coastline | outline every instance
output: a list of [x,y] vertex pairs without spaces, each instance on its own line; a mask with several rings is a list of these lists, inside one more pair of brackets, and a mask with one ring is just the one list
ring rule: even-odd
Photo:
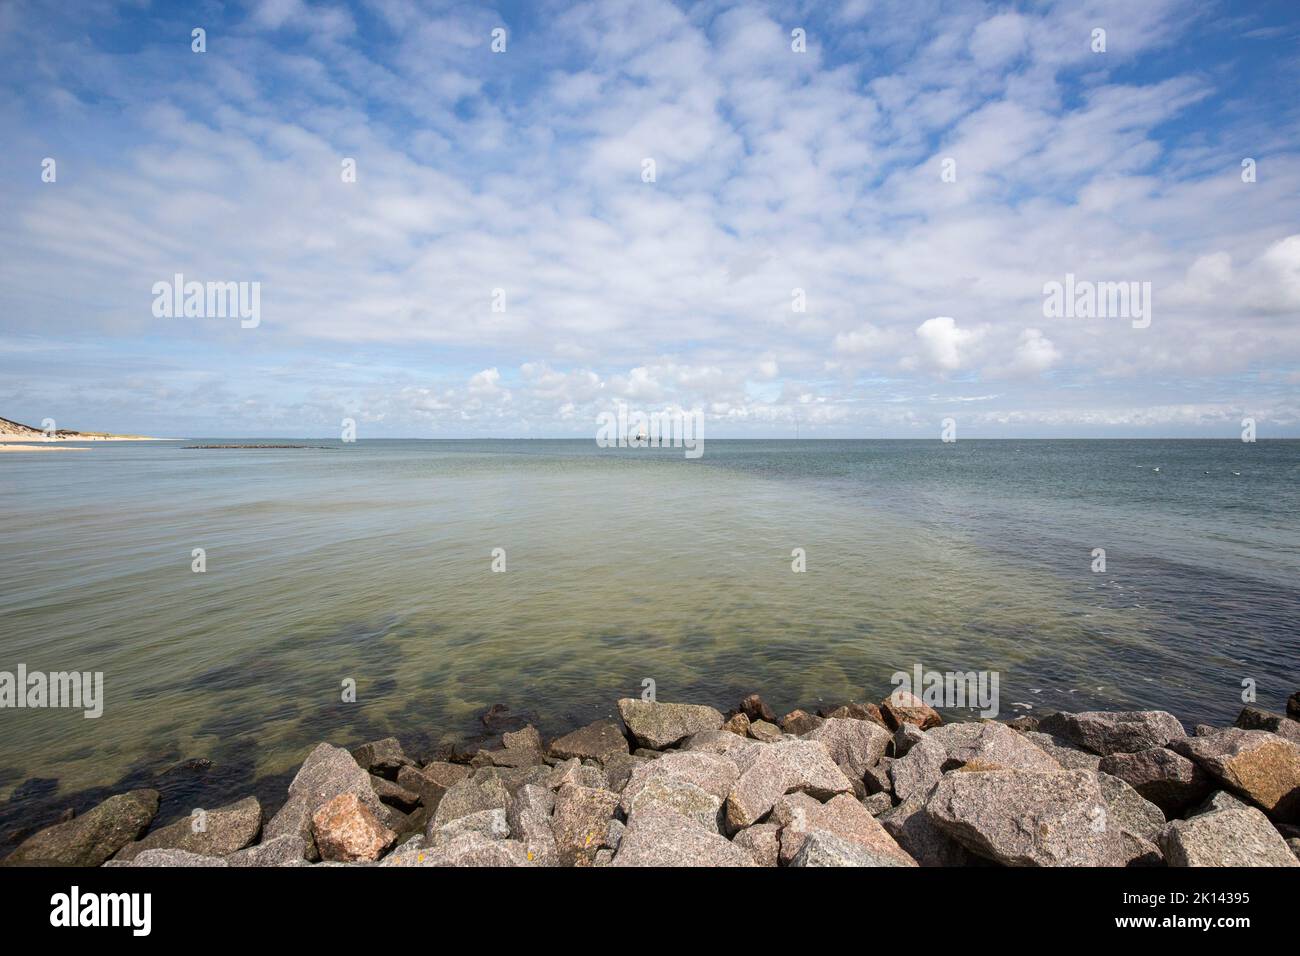
[[84,814],[64,817],[23,840],[0,866],[854,866],[1300,866],[1300,694],[1291,695],[1285,716],[1247,705],[1232,727],[1197,726],[1190,731],[1164,711],[1097,711],[948,723],[920,699],[899,691],[877,704],[849,703],[812,713],[797,708],[779,719],[756,693],[732,709],[625,698],[617,702],[619,719],[599,720],[544,743],[536,728],[498,705],[481,715],[489,740],[412,757],[393,736],[347,748],[316,744],[288,785],[285,803],[268,816],[253,795],[214,809],[166,807],[187,814],[159,827],[160,792],[148,786],[112,796]]
[[90,449],[72,447],[53,444],[19,444],[4,442],[0,442],[0,452],[28,452],[51,451],[86,451]]

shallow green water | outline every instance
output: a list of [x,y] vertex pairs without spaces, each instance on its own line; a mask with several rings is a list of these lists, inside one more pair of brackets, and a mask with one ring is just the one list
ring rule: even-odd
[[[1241,707],[1241,679],[1256,680],[1261,704],[1275,709],[1299,686],[1300,442],[1093,441],[983,442],[711,442],[696,462],[673,450],[603,449],[579,441],[306,443],[326,449],[188,450],[178,444],[102,444],[80,453],[9,454],[0,459],[0,669],[104,671],[107,705],[98,721],[68,711],[0,710],[0,798],[31,777],[58,779],[58,793],[114,782],[132,770],[201,755],[240,769],[240,780],[288,771],[318,739],[350,744],[392,732],[427,744],[483,731],[476,716],[495,702],[529,713],[552,734],[605,714],[652,677],[660,698],[730,705],[747,691],[761,690],[779,711],[849,698],[880,700],[898,668],[1000,671],[1002,716],[1041,708],[1164,707],[1189,721],[1230,721]],[[1091,573],[1092,548],[1107,548],[1107,574]],[[806,548],[808,573],[791,573],[791,549]],[[207,573],[191,572],[191,549],[206,549]],[[507,572],[491,572],[491,550],[505,548]],[[356,680],[358,701],[341,702],[343,680]]]

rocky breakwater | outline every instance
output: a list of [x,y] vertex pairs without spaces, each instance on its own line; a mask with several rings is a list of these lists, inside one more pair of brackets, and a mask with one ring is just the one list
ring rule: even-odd
[[1174,716],[1160,711],[1063,713],[1034,718],[945,724],[934,710],[912,697],[777,716],[756,694],[728,714],[703,705],[621,700],[612,716],[546,742],[532,725],[500,735],[485,748],[447,760],[413,760],[393,737],[348,750],[324,742],[313,749],[289,785],[286,803],[268,820],[253,797],[170,825],[148,830],[159,806],[156,791],[133,791],[31,836],[4,863],[9,865],[206,866],[975,866],[1300,866],[1300,722],[1248,706],[1232,728],[1196,727],[1190,735]]

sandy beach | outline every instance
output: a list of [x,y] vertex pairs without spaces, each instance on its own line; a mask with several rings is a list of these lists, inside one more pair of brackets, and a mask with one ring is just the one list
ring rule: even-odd
[[0,452],[20,452],[53,451],[88,450],[84,448],[78,448],[65,445],[59,445],[54,443],[37,445],[27,444],[18,444],[0,443]]

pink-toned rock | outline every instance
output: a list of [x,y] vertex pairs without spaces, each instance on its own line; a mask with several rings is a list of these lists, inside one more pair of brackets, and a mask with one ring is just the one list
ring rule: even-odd
[[552,825],[557,848],[561,862],[565,865],[591,866],[596,853],[606,845],[610,820],[619,803],[619,794],[604,789],[565,785],[556,794]]
[[864,806],[851,795],[841,794],[824,804],[805,794],[798,793],[780,797],[773,810],[771,821],[782,827],[780,839],[780,861],[787,865],[797,856],[809,834],[815,831],[824,831],[880,855],[891,857],[900,865],[917,866],[916,861],[904,851]]
[[396,834],[383,825],[371,810],[352,793],[343,793],[323,805],[312,816],[312,828],[317,848],[323,860],[342,862],[375,861],[395,842]]
[[891,737],[888,731],[871,721],[848,718],[827,718],[821,725],[805,735],[803,739],[819,741],[824,744],[835,763],[851,778],[862,780],[867,769],[876,764],[884,754]]
[[744,737],[748,737],[751,721],[742,711],[734,715],[726,721],[721,729],[739,736]]
[[914,694],[898,688],[880,704],[881,713],[888,728],[894,730],[904,723],[914,724],[924,730],[939,726],[943,723],[941,716],[931,707]]
[[762,823],[743,829],[732,838],[733,845],[740,847],[748,852],[759,866],[774,867],[779,866],[780,844],[780,826],[773,823]]
[[823,718],[808,713],[801,709],[795,709],[780,719],[780,727],[786,733],[801,736],[813,730],[823,722]]
[[753,756],[732,787],[726,800],[726,820],[728,828],[733,831],[752,825],[768,813],[780,797],[787,793],[801,791],[827,799],[839,793],[853,792],[852,784],[832,760],[824,745],[817,741],[790,740],[754,748]]
[[1171,742],[1169,748],[1194,761],[1233,790],[1246,796],[1276,820],[1289,823],[1300,822],[1300,747],[1272,733],[1264,731],[1232,728],[1205,736],[1184,738]]

